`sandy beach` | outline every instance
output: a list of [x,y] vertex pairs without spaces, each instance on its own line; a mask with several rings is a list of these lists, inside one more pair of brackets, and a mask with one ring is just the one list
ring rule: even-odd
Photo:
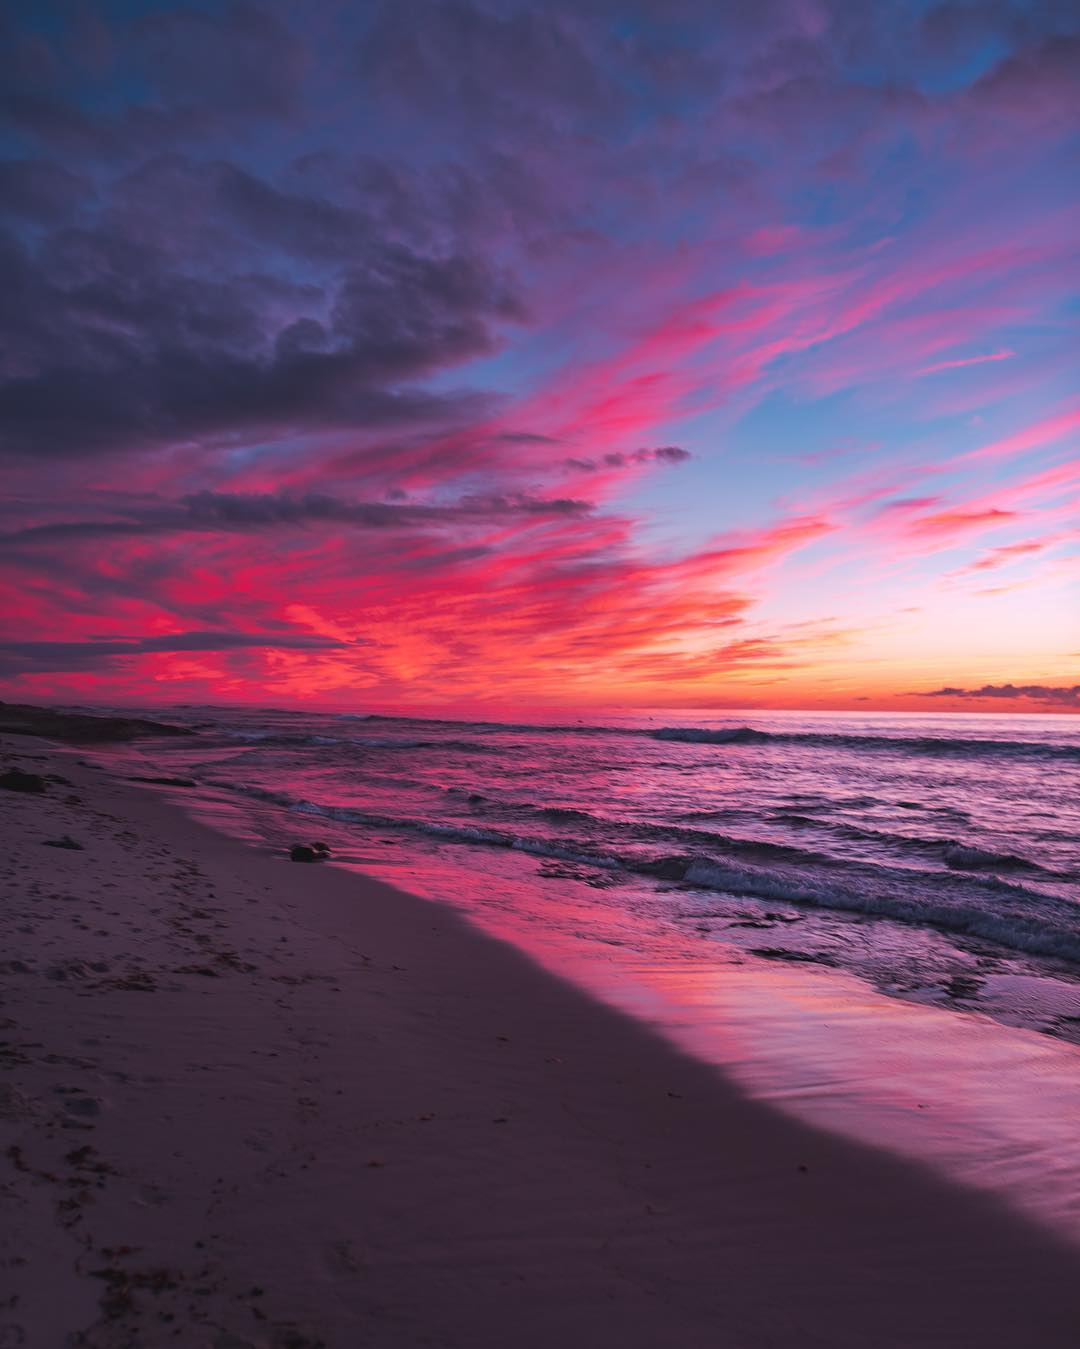
[[1080,1316],[1077,1255],[990,1197],[954,1187],[914,1164],[815,1131],[744,1097],[717,1073],[477,931],[449,910],[325,864],[301,865],[245,847],[192,821],[153,784],[119,781],[71,751],[15,735],[4,739],[1,767],[44,776],[45,792],[2,791],[3,1077],[0,1094],[5,1220],[0,1270],[0,1345],[238,1349],[602,1345],[751,1349],[1072,1346]]

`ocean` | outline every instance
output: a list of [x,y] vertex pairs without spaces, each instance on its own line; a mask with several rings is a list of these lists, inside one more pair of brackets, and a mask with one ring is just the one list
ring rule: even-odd
[[98,752],[122,776],[177,778],[188,785],[159,788],[213,827],[281,857],[303,886],[307,869],[286,860],[291,844],[325,842],[338,863],[457,909],[471,922],[720,1068],[749,1092],[817,1126],[901,1152],[1002,1197],[1080,1243],[1080,843],[1080,720],[1063,716],[869,715],[676,711],[582,717],[557,724],[190,707],[154,709],[156,716],[188,725],[196,735]]
[[156,744],[151,752],[161,773],[193,778],[235,826],[276,848],[311,839],[328,842],[336,857],[422,893],[446,895],[502,928],[550,929],[551,938],[681,960],[797,962],[848,971],[890,996],[977,1013],[1079,1042],[1080,1038],[1080,719],[1052,716],[763,714],[680,712],[594,717],[551,724],[189,707],[160,713],[197,730],[197,738]]

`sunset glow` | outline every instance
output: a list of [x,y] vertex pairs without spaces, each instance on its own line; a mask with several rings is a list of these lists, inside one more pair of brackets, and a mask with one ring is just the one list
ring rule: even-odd
[[1020,712],[1080,710],[1080,405],[1076,391],[1076,116],[1080,70],[1077,12],[1041,3],[853,4],[784,0],[750,6],[423,3],[400,6],[32,6],[7,36],[3,185],[6,339],[0,389],[2,696],[34,701],[225,702],[369,709],[533,709],[595,705]]

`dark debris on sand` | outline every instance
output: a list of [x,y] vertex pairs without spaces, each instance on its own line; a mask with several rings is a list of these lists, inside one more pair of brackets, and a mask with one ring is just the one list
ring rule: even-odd
[[40,774],[26,773],[18,769],[12,769],[0,775],[0,788],[24,793],[37,794],[45,793],[47,789],[46,780]]
[[315,843],[311,844],[294,844],[289,851],[290,861],[304,863],[312,863],[323,860],[330,856],[330,848],[324,843]]

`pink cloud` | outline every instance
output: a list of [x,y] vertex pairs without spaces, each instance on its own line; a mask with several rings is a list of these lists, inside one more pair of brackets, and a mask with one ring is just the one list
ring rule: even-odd
[[1069,436],[1080,429],[1080,406],[1076,406],[1042,419],[1009,435],[990,442],[960,457],[965,461],[1016,455],[1054,443]]
[[919,376],[926,376],[944,371],[1010,359],[1017,355],[1014,351],[1006,349],[988,354],[939,362],[914,372]]

